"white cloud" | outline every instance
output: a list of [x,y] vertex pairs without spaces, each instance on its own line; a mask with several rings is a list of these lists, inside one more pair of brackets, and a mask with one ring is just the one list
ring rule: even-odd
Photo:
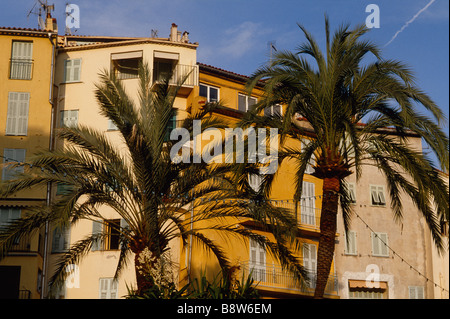
[[238,59],[249,53],[255,52],[255,50],[260,50],[265,49],[267,42],[265,36],[271,32],[269,28],[263,27],[262,23],[258,23],[247,21],[229,28],[217,34],[215,38],[210,40],[208,45],[202,45],[199,51],[200,58],[206,58],[213,53],[216,57]]

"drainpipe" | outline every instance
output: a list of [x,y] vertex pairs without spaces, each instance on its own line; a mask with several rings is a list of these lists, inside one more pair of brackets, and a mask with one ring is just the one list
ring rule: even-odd
[[[52,107],[50,129],[50,133],[49,150],[53,150],[53,125],[55,108],[52,97],[53,93],[54,77],[55,47],[55,44],[52,39],[52,35],[55,34],[49,32],[48,35],[50,41],[52,45],[51,70],[50,78],[49,99],[49,103]],[[48,220],[45,224],[44,244],[43,269],[42,273],[41,290],[41,299],[45,298],[46,289],[47,273],[48,253],[49,225]],[[47,186],[46,204],[49,208],[51,199],[51,183],[48,183]]]

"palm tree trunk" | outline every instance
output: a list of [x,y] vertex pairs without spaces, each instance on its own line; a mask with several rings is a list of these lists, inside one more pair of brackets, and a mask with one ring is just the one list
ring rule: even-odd
[[337,220],[338,202],[339,198],[338,195],[340,182],[338,177],[328,177],[323,179],[323,193],[322,210],[320,224],[320,234],[318,252],[316,289],[315,290],[314,298],[323,298],[329,275],[334,254],[335,246],[335,239]]
[[140,295],[154,285],[153,279],[149,272],[149,267],[152,267],[148,263],[146,252],[142,250],[135,253],[135,269],[137,289],[136,294]]

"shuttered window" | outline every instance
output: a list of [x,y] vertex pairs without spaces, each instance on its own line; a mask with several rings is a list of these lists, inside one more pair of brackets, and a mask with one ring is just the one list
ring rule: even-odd
[[78,110],[63,110],[65,111],[61,111],[61,121],[60,123],[61,127],[77,127],[78,123]]
[[254,174],[248,174],[248,179],[250,187],[256,192],[259,192],[261,188],[262,182],[262,178],[264,178],[260,175]]
[[[15,162],[21,162],[23,163],[25,161],[26,149],[6,149],[5,147],[3,154],[4,157],[3,160],[4,163]],[[14,179],[16,174],[23,173],[25,169],[21,166],[13,168],[6,166],[5,166],[2,171],[2,177],[3,181]]]
[[[94,236],[102,234],[103,230],[103,225],[102,223],[98,221],[94,221],[93,224],[92,236],[93,234]],[[99,238],[93,242],[91,250],[94,251],[103,250],[103,241],[100,239],[102,238]]]
[[[282,114],[282,107],[280,104],[277,104],[273,105],[264,109],[264,116],[281,116]],[[256,98],[255,101],[256,103]]]
[[375,256],[385,257],[389,257],[388,240],[388,234],[386,233],[372,232],[371,236],[372,238],[372,255]]
[[303,254],[303,265],[305,268],[307,272],[308,278],[308,283],[310,288],[315,288],[316,284],[317,261],[317,248],[315,244],[307,244],[305,243],[302,250]]
[[13,41],[12,46],[11,58],[10,71],[10,79],[14,79],[29,80],[31,79],[33,63],[32,59],[33,47],[33,42]]
[[[310,174],[314,173],[313,163],[315,159],[314,160],[314,156],[312,156],[310,161],[308,163],[306,167],[305,172],[306,174]],[[309,139],[303,138],[301,140],[301,147],[302,151],[311,141]]]
[[64,80],[66,83],[75,82],[79,82],[81,78],[81,59],[71,59],[69,60],[65,60],[65,69]]
[[355,255],[357,254],[356,237],[356,232],[354,231],[348,231],[346,235],[347,235],[345,243],[345,254],[350,255]]
[[8,97],[7,124],[6,122],[6,135],[27,135],[28,119],[30,93],[26,92],[9,92]]
[[348,193],[351,203],[355,204],[356,202],[356,188],[354,183],[347,183],[347,187]]
[[21,216],[21,210],[16,208],[0,208],[0,228],[3,227],[7,226],[8,224],[16,219],[19,219]]
[[266,253],[265,249],[254,240],[250,239],[250,269],[252,272],[252,278],[256,281],[265,281],[266,263]]
[[99,283],[99,298],[102,299],[117,299],[118,295],[118,285],[117,281],[112,278],[100,278]]
[[69,229],[66,229],[62,230],[58,228],[55,228],[53,232],[52,243],[52,253],[64,252],[68,249],[69,245]]
[[424,299],[424,287],[422,286],[410,286],[408,287],[409,293],[409,299]]
[[245,112],[249,110],[255,103],[256,105],[257,100],[256,98],[248,96],[249,95],[239,94],[238,95],[238,110]]
[[303,182],[302,190],[301,207],[301,223],[309,225],[316,225],[315,218],[315,184],[308,182]]
[[371,204],[377,206],[385,206],[386,204],[384,189],[384,187],[382,186],[374,185],[370,185],[370,192],[371,200]]

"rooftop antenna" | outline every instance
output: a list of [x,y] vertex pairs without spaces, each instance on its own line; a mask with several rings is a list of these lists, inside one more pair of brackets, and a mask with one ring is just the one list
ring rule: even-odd
[[151,38],[157,38],[158,36],[158,30],[156,29],[151,29]]
[[[48,4],[47,0],[37,0],[34,4],[32,8],[27,15],[27,20],[32,14],[38,16],[38,28],[42,30],[46,29],[45,28],[45,20],[42,16],[42,12],[43,10],[46,18],[51,12],[52,11],[54,11],[54,4],[50,5]],[[39,4],[39,8],[37,8],[38,3]]]
[[274,40],[270,41],[269,40],[268,44],[270,52],[270,64],[272,64],[273,54],[274,51],[277,52],[276,45],[275,47],[276,41]]

